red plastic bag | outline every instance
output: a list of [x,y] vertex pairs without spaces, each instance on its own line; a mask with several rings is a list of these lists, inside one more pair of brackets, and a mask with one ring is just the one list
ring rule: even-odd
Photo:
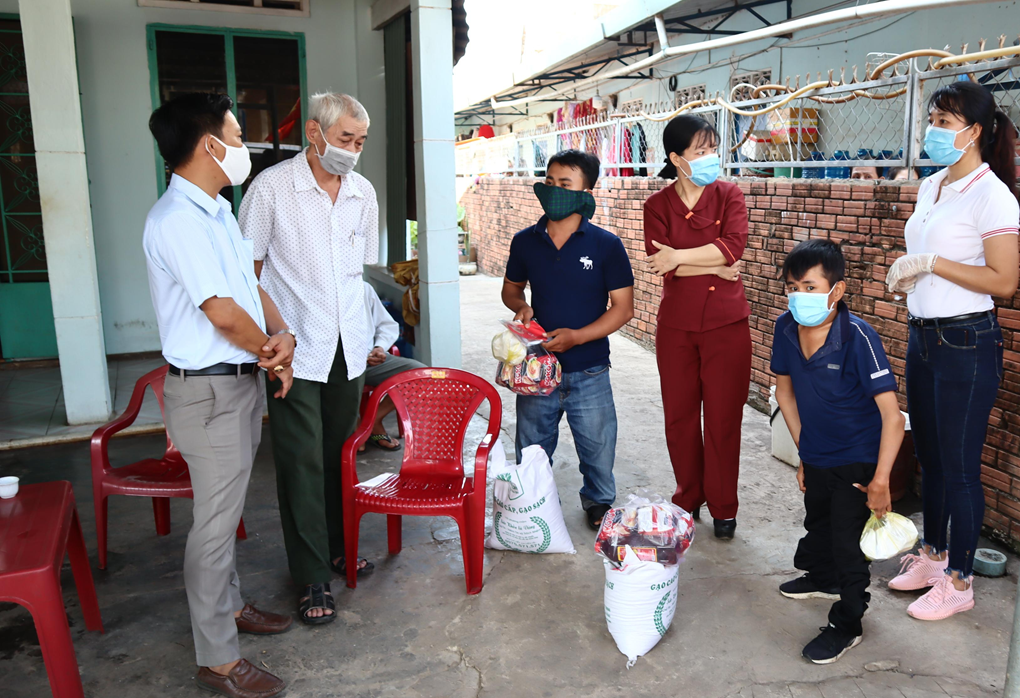
[[[548,340],[546,332],[538,323],[533,320],[527,325],[515,321],[511,322],[500,321],[507,329],[493,340],[494,356],[499,360],[495,382],[520,395],[549,395],[560,385],[562,378],[562,368],[556,356],[541,346]],[[524,359],[516,363],[507,360],[507,355],[497,355],[495,347],[499,344],[505,345],[509,343],[519,343],[523,348]],[[521,352],[507,352],[518,357]]]

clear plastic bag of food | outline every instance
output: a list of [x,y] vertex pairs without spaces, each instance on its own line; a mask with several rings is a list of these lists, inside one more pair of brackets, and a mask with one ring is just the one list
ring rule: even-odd
[[860,547],[869,560],[884,560],[892,558],[911,550],[917,543],[919,535],[916,526],[910,519],[890,511],[881,518],[876,517],[873,513],[865,525],[860,540]]
[[664,565],[674,565],[680,562],[693,541],[695,533],[695,523],[688,512],[657,495],[649,497],[631,494],[625,505],[610,510],[604,517],[594,545],[595,552],[601,555],[617,568],[622,567],[628,548],[642,561],[657,562]]
[[548,340],[545,330],[533,319],[529,324],[501,321],[507,330],[496,335],[492,341],[493,356],[499,361],[495,382],[518,394],[525,395],[550,395],[562,381],[562,369],[556,356],[542,347],[542,343]]

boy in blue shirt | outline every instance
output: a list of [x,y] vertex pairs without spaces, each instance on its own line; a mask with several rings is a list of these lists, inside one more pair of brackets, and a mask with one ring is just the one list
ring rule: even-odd
[[862,618],[869,600],[870,567],[858,543],[871,509],[880,518],[891,509],[889,477],[904,435],[904,420],[896,398],[897,385],[878,335],[865,321],[851,314],[842,299],[846,291],[845,261],[837,243],[816,238],[800,243],[786,258],[781,275],[787,286],[790,310],[776,320],[771,368],[777,377],[776,398],[803,460],[796,476],[805,501],[805,536],[800,540],[794,560],[795,567],[808,574],[780,585],[781,594],[790,598],[837,598],[829,613],[829,625],[803,649],[803,656],[816,664],[831,664],[863,640]]
[[[560,420],[565,412],[575,442],[583,484],[579,494],[589,527],[597,530],[605,513],[611,508],[616,493],[613,472],[617,435],[617,418],[609,375],[609,336],[633,318],[633,271],[625,248],[619,237],[589,222],[596,209],[592,190],[598,178],[600,162],[593,154],[568,149],[549,158],[545,183],[535,183],[534,190],[546,214],[534,225],[516,234],[511,243],[501,300],[515,315],[515,319],[527,323],[534,317],[547,331],[550,339],[542,346],[557,355],[562,368],[562,384],[549,396],[517,396],[516,454],[519,463],[523,448],[537,444],[552,458],[557,444]],[[531,305],[526,301],[525,288],[531,283]]]

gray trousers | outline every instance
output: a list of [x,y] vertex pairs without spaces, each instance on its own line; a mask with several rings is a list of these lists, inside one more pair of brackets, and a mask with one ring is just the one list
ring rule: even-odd
[[387,354],[385,360],[382,364],[374,366],[367,366],[364,376],[366,385],[375,387],[394,375],[409,370],[425,368],[425,365],[415,360],[404,357],[398,357]]
[[182,378],[167,374],[164,390],[166,425],[170,437],[188,464],[194,495],[194,522],[187,539],[184,566],[184,577],[192,624],[197,664],[205,667],[222,665],[241,658],[233,613],[244,607],[235,566],[235,535],[242,513],[254,457],[261,439],[264,387],[258,375],[191,377]]

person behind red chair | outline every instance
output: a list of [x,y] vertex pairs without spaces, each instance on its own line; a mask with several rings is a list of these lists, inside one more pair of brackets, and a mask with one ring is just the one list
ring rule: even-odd
[[700,506],[707,502],[717,537],[729,539],[734,535],[738,505],[737,488],[743,407],[748,397],[751,363],[750,310],[740,278],[741,260],[747,239],[748,215],[743,195],[735,184],[720,181],[719,138],[715,128],[699,116],[683,115],[673,118],[663,131],[663,144],[669,160],[658,176],[677,180],[648,198],[644,206],[645,244],[650,270],[664,278],[662,298],[657,316],[656,347],[666,425],[666,440],[677,484],[673,502],[700,519]]
[[[402,372],[427,367],[422,363],[410,358],[390,355],[388,351],[399,338],[399,326],[387,311],[372,285],[365,281],[365,301],[369,335],[374,338],[373,347],[367,358],[367,367],[364,375],[365,385],[374,388],[390,377]],[[368,443],[384,451],[396,451],[400,449],[399,440],[389,436],[383,424],[383,419],[395,410],[392,400],[387,395],[380,405]],[[363,444],[359,450],[366,449]]]

